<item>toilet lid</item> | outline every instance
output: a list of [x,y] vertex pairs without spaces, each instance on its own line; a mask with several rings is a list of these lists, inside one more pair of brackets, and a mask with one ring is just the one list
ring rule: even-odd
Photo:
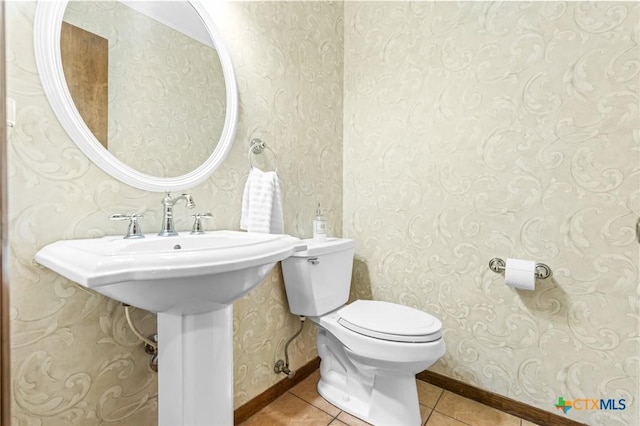
[[439,339],[442,335],[441,331],[442,325],[438,319],[423,311],[394,303],[379,301],[358,300],[340,309],[338,323],[350,330],[368,336],[380,339],[401,342],[429,342]]

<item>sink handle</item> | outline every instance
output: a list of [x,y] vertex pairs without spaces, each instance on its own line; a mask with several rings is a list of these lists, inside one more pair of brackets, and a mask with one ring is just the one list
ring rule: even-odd
[[122,238],[127,239],[131,239],[144,238],[141,227],[137,221],[145,216],[136,213],[128,215],[124,214],[112,214],[109,218],[116,221],[129,220],[129,225],[127,230],[127,234]]
[[211,213],[200,213],[198,214],[193,214],[192,217],[194,217],[194,222],[190,234],[203,234],[205,233],[203,229],[201,220],[204,219],[209,219],[214,217]]

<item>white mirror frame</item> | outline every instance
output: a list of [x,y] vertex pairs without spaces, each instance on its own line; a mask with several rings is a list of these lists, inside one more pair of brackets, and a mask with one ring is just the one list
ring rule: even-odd
[[200,2],[188,1],[202,19],[209,32],[219,56],[224,76],[226,92],[226,113],[223,130],[219,141],[213,153],[204,163],[194,170],[181,176],[168,178],[157,177],[143,173],[123,163],[101,145],[82,119],[73,101],[64,77],[60,49],[60,37],[63,17],[68,1],[39,1],[36,9],[34,27],[34,42],[37,67],[43,87],[53,111],[63,127],[81,151],[101,169],[115,178],[127,184],[140,189],[154,192],[179,191],[191,188],[205,181],[222,162],[226,157],[231,147],[235,135],[238,111],[238,102],[237,85],[229,52],[224,44],[211,17],[206,9]]

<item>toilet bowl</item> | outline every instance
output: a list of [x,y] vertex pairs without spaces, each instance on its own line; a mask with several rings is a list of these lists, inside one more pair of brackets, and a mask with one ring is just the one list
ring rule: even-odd
[[286,291],[292,313],[306,316],[318,326],[317,345],[321,360],[318,393],[338,408],[375,425],[417,425],[421,423],[415,378],[415,374],[429,367],[443,355],[445,350],[440,321],[429,314],[419,310],[389,302],[360,300],[347,304],[350,286],[354,244],[352,240],[333,238],[323,242],[305,240],[308,249],[297,253],[282,262]]

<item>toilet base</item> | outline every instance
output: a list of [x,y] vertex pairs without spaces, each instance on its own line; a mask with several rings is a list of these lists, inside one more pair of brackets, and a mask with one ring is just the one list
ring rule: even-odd
[[317,338],[318,350],[321,359],[320,370],[320,380],[317,388],[320,395],[335,406],[371,424],[395,426],[406,425],[420,425],[421,421],[415,374],[431,365],[437,358],[432,361],[426,361],[419,366],[414,364],[408,365],[380,362],[360,357],[347,349],[329,332],[320,327]]
[[363,400],[348,394],[321,378],[318,384],[318,393],[331,404],[350,414],[376,426],[381,425],[397,426],[404,425],[421,425],[421,420],[414,376],[402,378],[387,376],[376,376],[376,388],[373,389],[368,400]]

